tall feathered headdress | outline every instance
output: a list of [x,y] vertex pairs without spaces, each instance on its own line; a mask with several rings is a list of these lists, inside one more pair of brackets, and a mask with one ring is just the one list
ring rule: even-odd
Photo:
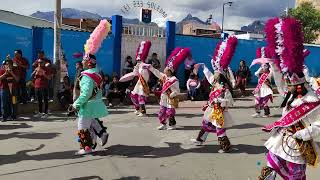
[[89,39],[87,40],[85,45],[84,46],[85,53],[84,58],[85,59],[93,63],[96,63],[96,59],[90,58],[89,54],[94,55],[99,49],[100,48],[103,41],[107,36],[110,31],[111,24],[106,20],[101,20],[99,24],[94,30],[91,34]]
[[262,48],[257,48],[256,53],[256,58],[258,59],[253,60],[250,66],[250,69],[253,65],[258,64],[262,64],[260,65],[267,64],[269,59],[266,59],[270,56],[267,54],[266,47],[260,47]]
[[238,41],[236,37],[234,36],[230,36],[223,41],[219,42],[214,52],[214,54],[211,61],[212,66],[215,72],[218,72],[223,73],[224,70],[228,68],[229,64],[230,64],[236,48],[237,42]]
[[178,47],[174,49],[171,54],[168,58],[166,62],[166,67],[170,69],[173,72],[177,70],[179,66],[190,54],[190,49],[188,48],[184,48]]
[[300,76],[304,75],[303,74],[303,68],[305,55],[304,52],[303,40],[302,25],[298,20],[288,17],[283,19],[279,18],[270,19],[267,23],[265,28],[267,41],[267,49],[270,56],[274,60],[276,64],[283,74],[287,84],[290,85],[296,85],[305,83],[305,78]]
[[145,62],[146,58],[147,59],[151,45],[151,42],[149,41],[144,41],[140,42],[140,43],[136,51],[136,60],[139,61]]

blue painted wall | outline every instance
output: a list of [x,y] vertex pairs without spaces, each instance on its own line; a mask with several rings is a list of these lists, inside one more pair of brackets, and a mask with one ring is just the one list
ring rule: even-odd
[[[7,24],[5,23],[0,23],[0,61],[4,60],[7,54],[10,54],[12,58],[14,49],[20,49],[23,51],[23,55],[28,59],[30,64],[36,59],[36,52],[43,49],[47,57],[51,60],[53,59],[53,29],[45,28],[36,28],[30,29]],[[78,52],[84,52],[83,48],[86,41],[89,37],[91,33],[65,30],[62,30],[61,34],[62,48],[65,53],[68,64],[68,71],[71,78],[73,78],[75,74],[75,63],[82,59],[75,59],[72,57],[73,53]],[[111,74],[113,73],[113,43],[114,39],[113,35],[109,35],[104,41],[100,49],[96,55],[98,60],[98,66],[104,73]],[[28,78],[31,73],[31,68],[28,72]]]
[[[91,33],[65,30],[62,30],[61,35],[61,39],[62,47],[67,59],[68,65],[68,70],[69,76],[73,78],[75,74],[75,64],[77,61],[81,61],[81,59],[76,59],[71,56],[77,52],[84,52],[84,45],[86,41],[89,37]],[[113,70],[113,52],[112,54],[113,48],[113,36],[109,35],[104,41],[100,49],[96,55],[97,59],[98,66],[103,72],[108,74],[112,74]],[[43,29],[43,48],[48,58],[53,59],[53,29]]]
[[316,76],[316,77],[320,76],[320,46],[318,46],[306,45],[305,48],[309,49],[311,51],[310,55],[306,58],[305,62],[309,69],[309,72],[311,76]]
[[[5,23],[0,23],[0,60],[1,64],[9,53],[12,58],[14,57],[14,50],[19,49],[23,50],[23,56],[28,59],[29,63],[33,62],[32,61],[32,51],[33,47],[32,40],[32,30],[27,28],[19,27],[14,25],[10,25]],[[31,70],[29,70],[28,73],[29,75]]]

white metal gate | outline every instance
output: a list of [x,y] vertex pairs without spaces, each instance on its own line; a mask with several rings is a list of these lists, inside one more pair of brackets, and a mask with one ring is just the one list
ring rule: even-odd
[[152,44],[150,50],[148,59],[151,58],[152,53],[157,53],[161,64],[162,70],[164,66],[166,58],[166,45],[165,32],[164,28],[154,27],[156,26],[140,25],[124,25],[122,37],[121,52],[121,71],[123,67],[125,62],[125,58],[130,55],[135,61],[136,50],[140,42],[144,40],[149,40]]

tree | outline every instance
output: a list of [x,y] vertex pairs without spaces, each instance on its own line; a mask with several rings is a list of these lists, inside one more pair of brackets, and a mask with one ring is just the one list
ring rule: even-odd
[[312,4],[311,2],[305,2],[295,9],[290,9],[289,11],[289,15],[301,21],[303,27],[304,39],[305,43],[312,43],[316,40],[317,40],[319,35],[320,29],[320,11],[316,9],[315,8]]

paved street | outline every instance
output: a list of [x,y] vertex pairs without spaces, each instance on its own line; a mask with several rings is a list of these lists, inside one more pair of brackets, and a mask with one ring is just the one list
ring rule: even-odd
[[[217,152],[219,148],[215,134],[210,134],[207,143],[201,147],[196,147],[190,142],[190,138],[195,138],[200,128],[202,112],[201,108],[204,102],[183,102],[177,112],[178,129],[173,131],[157,131],[158,122],[157,117],[158,105],[147,106],[149,117],[141,118],[136,118],[130,107],[116,108],[110,109],[110,116],[104,119],[110,133],[110,138],[105,151],[101,151],[96,154],[83,157],[73,155],[78,147],[76,140],[76,121],[67,118],[61,113],[54,113],[48,120],[36,119],[25,116],[14,122],[0,123],[0,180],[31,179],[60,180],[113,179],[125,180],[164,179],[185,179],[242,180],[255,180],[261,168],[265,163],[265,155],[266,150],[263,145],[269,134],[260,131],[261,126],[279,118],[280,109],[274,106],[271,111],[275,117],[268,119],[254,119],[250,117],[254,111],[252,98],[247,98],[236,101],[236,106],[230,110],[235,121],[236,125],[227,131],[234,148],[239,150],[228,154],[221,154]],[[320,170],[308,167],[307,176],[310,180],[320,179]],[[280,99],[276,98],[275,105],[280,104]]]

